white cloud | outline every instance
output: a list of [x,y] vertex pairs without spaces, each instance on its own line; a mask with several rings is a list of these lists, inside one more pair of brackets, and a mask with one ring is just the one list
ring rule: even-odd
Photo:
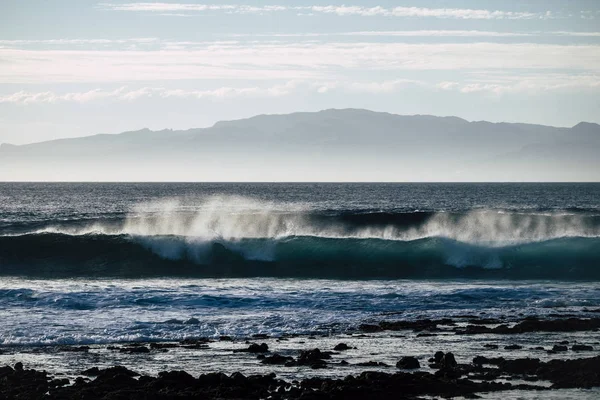
[[323,6],[319,5],[301,6],[271,5],[265,6],[202,4],[182,3],[137,2],[120,4],[108,3],[99,3],[100,8],[117,11],[154,12],[165,14],[197,13],[211,11],[219,11],[228,13],[257,14],[287,11],[292,11],[304,15],[309,15],[317,13],[324,14],[331,14],[340,16],[387,17],[421,18],[425,17],[462,19],[548,19],[554,16],[548,11],[539,13],[476,9],[444,8],[402,7],[396,7],[388,8],[380,6],[366,7],[362,6],[330,5]]
[[149,98],[162,99],[195,99],[224,100],[238,98],[271,98],[291,95],[299,92],[325,94],[336,92],[344,94],[354,94],[361,93],[375,95],[397,93],[405,89],[417,87],[429,91],[451,91],[466,94],[480,93],[498,96],[513,93],[523,93],[536,94],[553,91],[592,90],[600,90],[600,75],[543,74],[529,77],[507,75],[483,80],[450,81],[432,82],[408,79],[398,79],[378,81],[356,81],[342,80],[320,81],[305,81],[291,80],[284,83],[270,86],[232,87],[222,87],[214,89],[197,90],[156,87],[144,87],[133,89],[122,87],[111,90],[97,89],[81,92],[55,93],[51,91],[37,92],[20,91],[10,94],[0,95],[0,104],[7,103],[20,105],[43,104],[53,104],[70,102],[83,104],[102,100],[128,102]]
[[401,7],[387,8],[379,6],[372,7],[354,6],[315,6],[305,7],[313,12],[328,13],[343,16],[351,15],[371,17],[373,16],[396,17],[427,17],[442,18],[465,19],[535,19],[533,18],[545,19],[550,18],[552,14],[544,13],[516,12],[475,9],[441,8]]
[[12,46],[25,45],[34,45],[38,44],[43,45],[99,45],[126,44],[145,44],[158,42],[159,38],[129,38],[125,39],[45,39],[29,40],[31,39],[23,40],[0,40],[0,45],[8,45]]
[[509,76],[497,82],[490,81],[466,83],[454,85],[451,89],[455,89],[463,93],[488,93],[496,95],[500,95],[514,93],[529,93],[536,94],[553,91],[592,90],[600,89],[600,75],[580,75],[558,74],[551,74],[528,77]]
[[600,71],[600,45],[572,45],[484,43],[446,43],[422,44],[394,43],[314,43],[302,42],[298,43],[257,43],[205,44],[192,49],[119,51],[113,50],[40,50],[0,49],[0,83],[116,82],[170,80],[246,79],[261,80],[327,80],[349,73],[370,73],[375,70],[385,71],[436,70],[442,71],[457,70],[463,71],[520,69],[525,70],[551,70]]
[[60,94],[49,91],[35,93],[23,91],[5,95],[0,95],[0,103],[10,103],[24,105],[40,103],[56,103],[65,102],[86,103],[105,99],[123,101],[133,101],[144,98],[167,98],[224,99],[244,96],[255,97],[276,97],[290,94],[300,84],[294,80],[283,84],[266,87],[221,87],[216,89],[206,90],[172,89],[157,87],[145,87],[129,90],[125,86],[112,90],[95,89],[83,92],[72,92]]

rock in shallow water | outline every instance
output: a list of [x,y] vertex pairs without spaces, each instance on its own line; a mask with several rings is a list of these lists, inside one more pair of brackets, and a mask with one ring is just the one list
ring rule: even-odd
[[410,356],[406,356],[404,357],[403,357],[397,362],[396,367],[402,369],[416,369],[420,368],[420,364],[418,360],[414,357]]

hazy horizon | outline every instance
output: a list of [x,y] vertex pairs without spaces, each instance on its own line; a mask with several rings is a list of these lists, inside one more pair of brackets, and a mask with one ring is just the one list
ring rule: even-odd
[[492,123],[484,121],[471,122],[455,117],[439,117],[423,115],[407,116],[356,109],[330,110],[313,113],[297,113],[277,115],[262,115],[247,119],[220,122],[209,128],[154,131],[144,130],[128,132],[117,135],[96,135],[16,146],[3,144],[0,148],[0,179],[11,181],[176,181],[237,182],[278,181],[282,182],[319,181],[339,182],[358,181],[382,182],[527,181],[600,181],[600,124],[580,123],[570,128],[562,128],[528,124]]

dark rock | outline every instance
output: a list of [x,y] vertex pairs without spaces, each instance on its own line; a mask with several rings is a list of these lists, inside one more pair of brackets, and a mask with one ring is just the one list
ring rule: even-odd
[[447,352],[440,361],[439,363],[443,369],[452,369],[456,367],[458,365],[452,352]]
[[508,345],[503,348],[506,350],[517,350],[522,349],[522,346],[514,344],[510,345]]
[[355,364],[358,366],[365,367],[389,367],[389,365],[385,363],[381,362],[371,361],[367,361],[369,362],[363,362]]
[[593,351],[593,347],[589,345],[574,344],[571,349],[574,351]]
[[600,356],[597,357],[572,360],[552,360],[541,365],[536,372],[539,378],[551,381],[553,384],[553,388],[588,388],[600,386]]
[[383,331],[383,329],[382,327],[378,325],[368,324],[361,324],[358,328],[359,330],[370,333]]
[[47,384],[51,387],[58,387],[63,386],[71,384],[70,383],[69,379],[65,378],[61,378],[63,379],[54,379],[52,380]]
[[267,339],[269,336],[267,334],[263,334],[262,333],[258,334],[254,334],[251,336],[255,339]]
[[567,351],[568,349],[569,348],[565,345],[554,345],[552,349],[553,352],[558,352]]
[[277,354],[273,354],[272,356],[266,357],[261,361],[262,364],[273,365],[285,365],[286,363],[294,361],[293,357],[284,356]]
[[90,348],[89,346],[61,346],[60,348],[59,346],[59,351],[70,352],[87,352],[91,349]]
[[494,344],[486,344],[482,347],[489,349],[498,349],[499,347],[498,345]]
[[178,347],[178,345],[174,343],[150,343],[150,349],[157,350],[161,350]]
[[525,358],[521,358],[523,359],[507,360],[500,364],[500,368],[504,371],[515,374],[534,374],[540,366],[541,364],[539,359]]
[[124,347],[118,350],[122,353],[136,354],[143,353],[149,353],[150,351],[149,347],[143,346],[134,346],[130,347]]
[[[95,369],[99,371],[95,374],[95,375],[99,377],[106,377],[120,375],[125,375],[131,377],[138,376],[140,375],[136,372],[130,370],[125,367],[121,366],[114,366],[109,368],[101,370]],[[91,369],[86,371],[88,371],[94,369],[95,368],[91,368]]]
[[323,352],[316,348],[311,350],[302,351],[298,357],[297,362],[296,360],[297,365],[304,365],[309,366],[313,368],[320,368],[325,367],[326,363],[324,360],[331,358],[331,353],[327,352]]
[[351,347],[344,343],[338,343],[334,348],[335,351],[344,351],[350,349],[351,349]]
[[260,353],[264,353],[269,352],[268,347],[269,346],[265,343],[260,344],[260,345],[255,343],[251,343],[247,349],[234,350],[235,352],[239,352]]
[[420,364],[418,360],[414,357],[410,356],[406,356],[404,357],[403,357],[397,362],[396,367],[402,369],[416,369],[420,368]]
[[93,367],[81,372],[81,375],[90,376],[96,376],[100,374],[100,371],[98,367]]
[[192,317],[185,321],[184,324],[192,325],[196,325],[200,324],[200,321],[196,318]]
[[197,383],[196,379],[185,371],[167,371],[158,373],[158,378],[155,385],[161,387],[178,388],[192,387],[196,385]]
[[17,362],[14,366],[14,370],[17,371],[23,371],[23,367],[24,368],[22,363],[21,362]]
[[440,351],[437,351],[434,356],[434,358],[433,358],[435,363],[440,363],[441,361],[444,357],[444,352]]

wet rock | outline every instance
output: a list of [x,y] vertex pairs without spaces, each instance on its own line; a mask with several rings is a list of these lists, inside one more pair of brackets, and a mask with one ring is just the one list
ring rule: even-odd
[[91,368],[90,368],[81,372],[81,375],[90,376],[96,376],[100,374],[100,369],[97,367],[93,367]]
[[229,336],[225,335],[221,335],[219,338],[220,341],[233,341],[233,338]]
[[200,338],[196,339],[187,339],[183,340],[180,342],[180,346],[187,349],[208,349],[209,347],[208,343],[210,342],[210,339],[206,338]]
[[503,357],[494,357],[490,358],[482,356],[477,356],[473,358],[473,364],[480,365],[488,364],[493,365],[500,365],[506,361]]
[[309,366],[312,368],[322,368],[326,366],[325,359],[331,359],[331,353],[327,352],[322,352],[320,349],[316,348],[311,350],[302,351],[298,357],[296,364],[301,365]]
[[151,352],[149,348],[145,346],[134,346],[130,347],[124,347],[119,349],[120,352],[123,353],[136,354],[147,353]]
[[536,372],[539,378],[551,381],[553,384],[552,388],[588,388],[600,386],[600,356],[597,357],[571,360],[553,360],[542,364]]
[[23,371],[23,367],[24,368],[22,363],[21,362],[17,362],[14,366],[14,370],[17,371]]
[[70,383],[69,379],[65,378],[61,378],[63,379],[55,379],[51,380],[48,384],[48,386],[53,387],[53,388],[62,386],[69,385]]
[[500,368],[504,371],[514,374],[534,374],[540,366],[541,364],[539,359],[525,358],[521,358],[523,359],[507,360],[500,364]]
[[440,351],[437,351],[434,356],[433,359],[434,362],[439,364],[444,357],[444,352]]
[[4,377],[5,376],[13,373],[15,371],[9,366],[2,366],[4,367],[0,367],[0,378]]
[[150,349],[155,350],[163,350],[167,349],[174,348],[178,347],[178,345],[174,343],[150,343]]
[[155,387],[181,388],[188,387],[194,387],[197,383],[196,379],[185,371],[166,371],[164,372],[160,372],[156,381],[154,384]]
[[593,347],[589,345],[574,344],[571,349],[574,351],[593,351]]
[[254,334],[251,336],[255,339],[267,339],[269,337],[268,335],[263,333],[258,333],[260,334]]
[[371,361],[367,361],[369,362],[361,362],[356,364],[357,366],[364,367],[389,367],[389,365],[385,363],[381,362]]
[[377,332],[383,331],[383,329],[381,326],[372,324],[362,324],[357,328],[360,330],[364,332],[372,333]]
[[451,369],[455,368],[458,364],[452,352],[447,352],[440,361],[439,363],[443,369]]
[[240,352],[259,353],[264,353],[269,352],[268,345],[265,343],[258,344],[256,343],[251,343],[247,349],[242,349],[234,350],[234,352]]
[[506,350],[517,350],[522,349],[522,346],[514,344],[510,345],[508,345],[503,348]]
[[420,368],[420,364],[418,360],[414,357],[410,356],[406,356],[404,357],[403,357],[397,362],[396,367],[402,369],[416,369]]
[[222,384],[226,384],[229,380],[229,376],[221,372],[213,372],[211,373],[203,374],[198,377],[198,381],[199,385],[206,386],[218,386]]
[[184,324],[191,325],[196,325],[200,324],[200,320],[199,320],[196,318],[192,317],[185,321]]
[[99,370],[96,368],[98,371],[95,375],[99,377],[109,377],[119,375],[125,375],[131,377],[139,376],[139,373],[130,370],[125,367],[121,366],[115,366],[105,369],[101,369]]
[[165,324],[183,324],[184,321],[183,320],[175,319],[170,319],[162,322]]
[[554,345],[552,349],[552,352],[561,352],[569,350],[567,349],[569,348],[565,345]]
[[538,332],[544,331],[547,332],[570,332],[591,330],[600,328],[600,318],[582,319],[584,318],[571,318],[551,320],[542,320],[535,318],[526,318],[525,320],[515,325],[512,330],[515,333]]
[[273,365],[284,365],[287,363],[292,362],[294,361],[293,357],[283,356],[279,354],[273,354],[272,356],[266,357],[261,361],[262,364]]
[[498,349],[499,347],[498,345],[494,344],[485,344],[483,347],[487,349]]
[[57,350],[65,352],[87,352],[91,349],[90,348],[89,346],[62,346]]
[[339,343],[334,347],[334,351],[343,351],[353,348],[344,343]]

